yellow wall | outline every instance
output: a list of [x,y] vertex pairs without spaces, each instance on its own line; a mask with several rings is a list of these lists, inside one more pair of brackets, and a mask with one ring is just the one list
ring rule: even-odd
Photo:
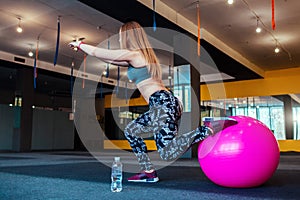
[[[104,149],[119,149],[130,150],[132,149],[129,144],[127,140],[104,140]],[[157,150],[157,148],[154,140],[145,140],[146,145],[148,150]]]
[[282,152],[300,152],[300,140],[278,140],[279,145],[281,153]]
[[210,100],[230,98],[240,97],[263,96],[277,95],[288,94],[300,94],[300,67],[296,68],[286,69],[282,70],[268,71],[265,72],[265,78],[252,80],[221,83],[202,85],[200,86],[201,96],[201,100]]
[[[300,140],[279,140],[278,142],[280,149],[281,152],[300,152]],[[104,149],[118,149],[131,150],[131,148],[127,140],[104,140]],[[146,146],[147,144],[147,149],[151,151],[152,150],[157,150],[156,145],[154,140],[145,140]]]
[[113,95],[105,95],[105,108],[121,107],[136,106],[145,106],[149,105],[147,103],[141,95],[139,98],[133,98],[128,100],[124,99],[121,99],[117,98],[115,94],[111,94]]
[[[298,68],[293,68],[280,70],[268,71],[265,72],[265,77],[261,79],[242,81],[202,85],[200,86],[201,96],[201,100],[211,100],[220,99],[241,97],[262,96],[280,95],[293,94],[300,94],[300,67],[296,67]],[[300,152],[300,140],[279,140],[280,151],[285,152],[289,151]]]

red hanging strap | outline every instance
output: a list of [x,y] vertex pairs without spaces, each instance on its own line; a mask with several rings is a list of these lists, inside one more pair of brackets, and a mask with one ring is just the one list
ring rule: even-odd
[[274,31],[276,26],[275,23],[275,0],[271,0],[272,6],[272,28]]
[[197,52],[199,57],[200,55],[200,10],[199,3],[197,3],[197,16],[198,30],[198,36],[197,41],[198,45],[197,46]]

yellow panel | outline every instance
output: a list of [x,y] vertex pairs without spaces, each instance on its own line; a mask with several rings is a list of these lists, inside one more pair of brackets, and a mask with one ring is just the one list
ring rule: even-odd
[[278,140],[279,145],[280,147],[280,151],[283,152],[300,152],[300,140]]
[[[104,140],[104,149],[118,149],[131,150],[131,148],[127,140]],[[147,144],[147,149],[150,150],[157,150],[157,148],[154,140],[145,140],[146,146]]]
[[201,96],[201,100],[210,100],[219,99],[240,97],[259,96],[266,96],[288,94],[300,94],[300,68],[293,68],[291,69],[279,70],[266,72],[264,79],[258,79],[245,81],[241,81],[221,83],[209,84],[200,86]]
[[105,108],[119,107],[136,106],[143,106],[148,105],[144,98],[141,96],[138,98],[133,98],[126,101],[126,99],[121,99],[117,98],[115,94],[111,95],[106,95],[105,98]]
[[[300,140],[278,140],[278,143],[280,148],[280,152],[300,152]],[[118,149],[131,150],[131,148],[127,140],[104,140],[104,149]],[[145,140],[146,145],[148,150],[157,150],[157,148],[154,140]]]

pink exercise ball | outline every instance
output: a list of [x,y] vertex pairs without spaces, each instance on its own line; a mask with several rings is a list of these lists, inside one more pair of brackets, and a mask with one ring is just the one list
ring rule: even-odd
[[213,136],[207,137],[204,141],[199,144],[198,151],[198,160],[202,170],[209,179],[216,184],[221,186],[235,188],[246,188],[259,186],[266,182],[275,172],[279,164],[280,152],[278,143],[271,130],[260,121],[250,117],[244,116],[232,116],[232,118],[238,121],[238,123],[223,130]]

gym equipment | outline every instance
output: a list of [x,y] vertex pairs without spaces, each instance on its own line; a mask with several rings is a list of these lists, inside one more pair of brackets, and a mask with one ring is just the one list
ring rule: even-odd
[[204,173],[211,181],[220,186],[236,188],[246,188],[259,186],[266,182],[273,174],[278,167],[280,155],[279,145],[271,130],[260,121],[250,117],[244,116],[231,116],[230,118],[237,120],[238,124],[229,127],[212,136],[210,136],[200,143],[198,149],[198,161]]

